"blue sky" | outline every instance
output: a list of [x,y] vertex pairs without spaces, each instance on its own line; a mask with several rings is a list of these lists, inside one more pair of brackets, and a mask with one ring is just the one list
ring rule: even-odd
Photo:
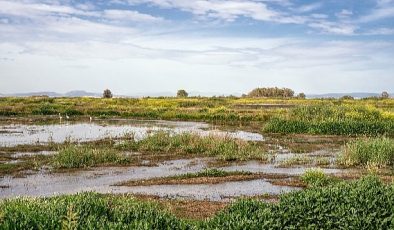
[[8,93],[34,91],[51,91],[64,92],[77,89],[99,92],[108,87],[117,94],[130,95],[147,92],[174,92],[181,87],[189,91],[210,92],[225,94],[246,92],[256,87],[272,86],[289,87],[298,92],[315,93],[365,91],[369,92],[394,91],[394,0],[331,0],[317,1],[295,0],[97,0],[0,0],[0,93]]

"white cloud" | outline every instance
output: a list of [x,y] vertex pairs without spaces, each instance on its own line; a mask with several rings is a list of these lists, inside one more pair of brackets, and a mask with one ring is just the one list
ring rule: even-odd
[[159,17],[155,17],[151,15],[147,14],[143,14],[136,11],[124,10],[105,10],[102,15],[103,18],[114,20],[129,21],[148,22],[157,22],[164,21],[164,19]]
[[334,34],[345,35],[354,35],[357,28],[355,25],[351,24],[340,23],[336,22],[322,21],[317,21],[308,24],[309,27],[319,29],[324,33]]

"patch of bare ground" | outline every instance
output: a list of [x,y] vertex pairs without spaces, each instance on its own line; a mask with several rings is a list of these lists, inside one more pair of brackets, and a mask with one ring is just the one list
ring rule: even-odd
[[225,202],[211,201],[190,200],[170,199],[163,199],[157,196],[142,195],[134,194],[132,195],[139,200],[155,202],[159,203],[162,207],[170,212],[179,218],[195,220],[201,220],[206,219],[212,217],[217,213],[227,207],[230,204]]

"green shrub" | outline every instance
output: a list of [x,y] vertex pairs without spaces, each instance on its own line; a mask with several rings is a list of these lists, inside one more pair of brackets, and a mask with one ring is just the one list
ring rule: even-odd
[[242,200],[237,202],[228,209],[222,212],[205,225],[205,229],[394,229],[394,187],[391,185],[385,185],[379,179],[369,176],[358,181],[349,183],[343,182],[324,187],[315,187],[301,191],[295,192],[281,196],[279,203],[275,204],[268,204],[262,201],[250,200]]

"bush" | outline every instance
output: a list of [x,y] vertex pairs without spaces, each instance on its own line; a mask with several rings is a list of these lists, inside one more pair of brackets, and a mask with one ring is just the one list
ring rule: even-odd
[[250,200],[242,200],[237,202],[208,222],[205,227],[207,229],[393,229],[394,225],[394,216],[393,212],[394,204],[394,186],[384,184],[376,177],[368,176],[358,181],[349,183],[345,182],[338,183],[327,187],[314,187],[303,191],[295,192],[281,196],[279,203],[275,204],[268,204],[262,201]]
[[103,98],[112,98],[113,96],[112,92],[108,89],[105,89],[103,93]]
[[280,88],[275,87],[273,88],[257,88],[248,93],[248,97],[281,97],[286,98],[293,97],[294,95],[294,91],[288,88],[284,88],[280,89]]
[[183,98],[188,97],[188,94],[185,90],[181,89],[182,90],[178,90],[177,95],[177,97],[179,97]]

